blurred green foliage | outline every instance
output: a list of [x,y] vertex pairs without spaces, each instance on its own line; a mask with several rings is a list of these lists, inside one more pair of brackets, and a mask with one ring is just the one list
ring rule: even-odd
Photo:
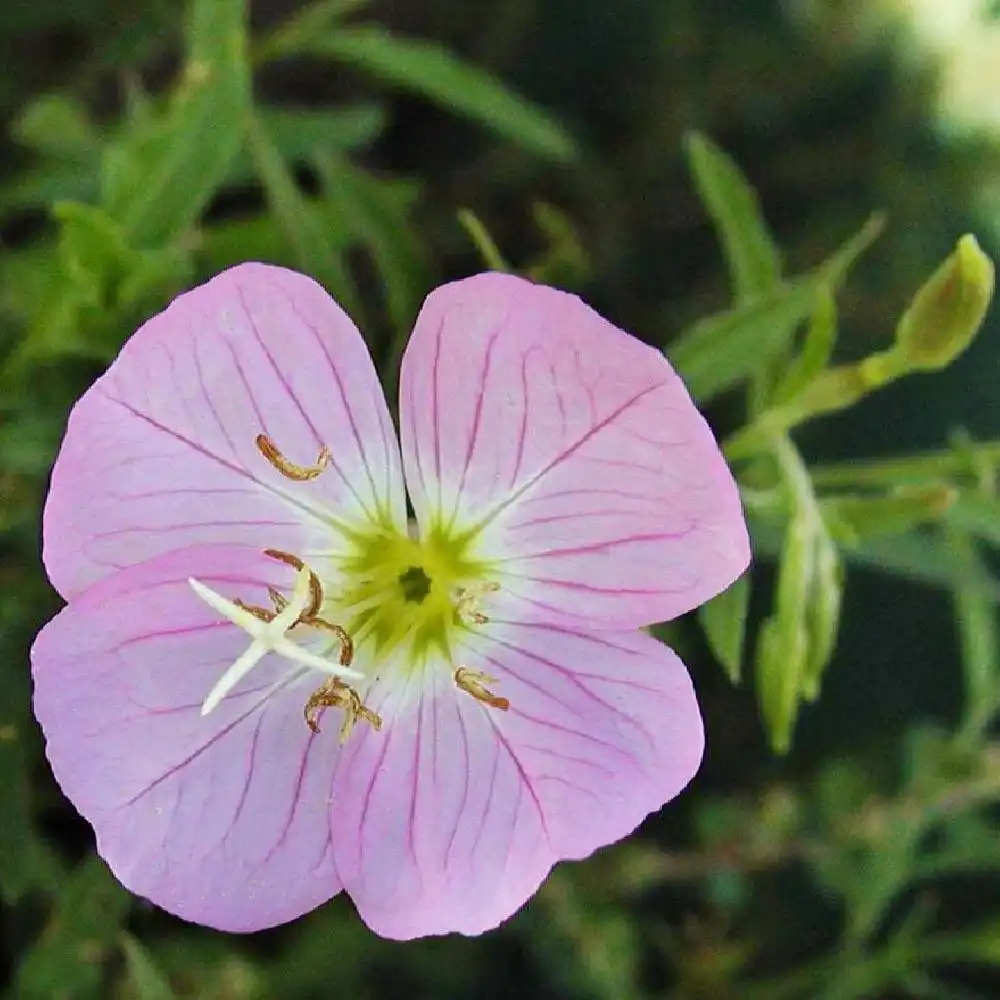
[[[0,180],[0,863],[4,996],[32,1000],[368,997],[767,998],[991,997],[1000,989],[1000,748],[992,729],[1000,703],[998,444],[931,422],[937,451],[885,455],[870,398],[906,376],[952,363],[972,342],[992,293],[992,264],[956,225],[999,156],[988,143],[944,147],[927,126],[928,81],[899,77],[888,57],[831,54],[818,37],[795,34],[776,3],[637,2],[634,6],[514,0],[505,5],[380,5],[351,0],[253,5],[240,0],[39,1],[0,8],[0,142],[7,170]],[[579,290],[666,351],[719,426],[742,488],[758,558],[750,573],[690,620],[666,628],[693,667],[708,718],[709,754],[703,779],[637,836],[583,863],[558,868],[526,910],[493,935],[396,945],[370,936],[343,898],[286,928],[242,939],[181,924],[124,893],[93,853],[89,832],[54,788],[31,717],[27,651],[32,635],[57,606],[38,561],[39,509],[68,408],[141,320],[193,282],[250,257],[283,263],[315,275],[359,320],[391,394],[399,356],[419,301],[437,279],[488,263]],[[953,654],[931,668],[963,684],[961,709],[860,739],[846,717],[841,741],[821,754],[788,757],[801,711],[821,712],[829,672],[849,669],[863,699],[869,662],[842,666],[835,654],[852,585],[874,570],[884,594],[904,578],[947,596],[954,616]],[[830,420],[847,461],[812,460],[813,426],[845,410],[860,414],[861,436]],[[499,72],[562,108],[553,116],[500,80]],[[696,128],[721,136],[756,183],[727,154]],[[886,219],[870,210],[884,204],[896,225],[873,247]]]

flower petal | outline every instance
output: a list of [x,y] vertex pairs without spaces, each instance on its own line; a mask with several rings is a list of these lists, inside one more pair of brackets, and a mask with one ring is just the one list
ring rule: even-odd
[[425,302],[403,360],[400,405],[404,468],[417,516],[425,529],[437,522],[479,531],[479,554],[497,560],[501,586],[544,619],[606,627],[633,627],[676,617],[719,592],[741,573],[749,560],[749,544],[737,489],[712,434],[663,355],[608,323],[576,297],[507,275],[485,274],[438,288]]
[[334,781],[333,798],[342,821],[333,823],[333,848],[338,875],[366,924],[379,935],[400,940],[455,931],[471,935],[490,929],[512,914],[536,890],[555,860],[547,842],[542,815],[513,753],[499,739],[482,705],[455,689],[445,664],[431,664],[417,691],[377,681],[367,696],[368,705],[384,717],[383,731],[357,734],[343,748]]
[[340,890],[330,847],[329,790],[337,754],[336,737],[314,736],[302,719],[303,706],[314,683],[271,655],[208,716],[201,716],[202,701],[216,679],[248,644],[248,637],[197,598],[187,582],[191,575],[252,602],[266,603],[268,584],[288,589],[291,570],[250,550],[227,546],[187,549],[119,572],[84,592],[42,630],[32,649],[35,712],[45,732],[47,756],[62,790],[96,831],[98,850],[123,885],[185,919],[231,931],[250,931],[285,922],[321,904]]
[[[203,543],[253,544],[298,552],[337,545],[333,524],[364,521],[380,515],[398,526],[405,524],[405,505],[397,443],[368,350],[350,319],[314,281],[294,272],[261,264],[243,264],[176,299],[165,311],[148,321],[126,344],[116,361],[75,406],[53,474],[44,520],[45,564],[55,586],[68,598],[114,570],[172,550]],[[316,461],[322,446],[332,451],[330,466],[311,481],[295,482],[282,475],[258,450],[254,439],[264,433],[289,461],[305,467]]]
[[493,716],[498,729],[513,748],[544,809],[551,845],[559,859],[578,859],[629,834],[644,818],[680,793],[698,770],[704,749],[703,725],[693,686],[684,665],[669,647],[641,631],[586,631],[539,623],[516,624],[493,622],[484,633],[469,638],[461,652],[465,660],[495,677],[494,692],[510,700],[510,711]]
[[703,746],[701,720],[688,675],[672,651],[642,633],[570,633],[555,627],[502,625],[500,639],[473,637],[464,649],[470,663],[496,677],[495,693],[511,699],[510,711],[491,709],[454,686],[448,664],[431,664],[410,690],[393,689],[386,680],[375,686],[368,703],[386,719],[382,733],[368,732],[345,746],[335,776],[333,798],[342,821],[334,823],[333,840],[337,873],[366,923],[380,935],[402,939],[454,931],[474,935],[497,925],[524,904],[557,860],[581,858],[632,831],[645,816],[678,793],[698,768]]

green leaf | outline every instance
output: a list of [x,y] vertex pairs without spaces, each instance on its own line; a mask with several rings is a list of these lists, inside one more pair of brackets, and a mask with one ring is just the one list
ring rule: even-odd
[[799,353],[791,361],[776,387],[771,401],[772,405],[787,401],[799,393],[829,365],[837,335],[837,312],[836,301],[832,288],[821,286],[817,291],[814,309]]
[[24,664],[26,649],[15,636],[24,620],[30,617],[28,609],[34,596],[7,593],[0,609],[0,687],[5,693],[0,705],[0,893],[6,902],[15,902],[27,890],[37,887],[53,889],[58,876],[57,864],[33,822],[33,798],[30,771],[34,748],[28,742],[35,726],[30,714],[30,679]]
[[691,172],[698,192],[715,224],[725,255],[733,287],[734,297],[738,303],[745,303],[769,292],[779,284],[781,273],[780,253],[764,220],[755,192],[735,163],[705,136],[698,133],[690,133],[686,138],[685,145]]
[[95,304],[103,303],[105,287],[123,272],[128,263],[129,251],[123,233],[115,221],[100,209],[89,205],[71,202],[60,202],[53,207],[53,214],[61,223],[58,252],[64,271],[86,297]]
[[375,178],[354,166],[343,157],[324,154],[315,156],[313,161],[321,178],[324,193],[333,215],[370,253],[385,291],[387,309],[395,330],[409,331],[429,280],[428,267],[421,243],[414,232],[410,217],[416,190],[410,182],[391,182]]
[[768,295],[699,322],[679,337],[667,352],[696,400],[704,401],[741,382],[759,369],[762,363],[776,356],[786,349],[797,325],[813,313],[818,293],[838,285],[855,262],[882,229],[881,217],[874,217],[816,270],[807,275],[781,285]]
[[489,128],[533,153],[558,162],[570,161],[576,154],[574,142],[566,131],[545,113],[507,88],[492,74],[464,62],[441,46],[427,41],[399,38],[374,24],[340,29],[304,39],[301,51],[347,63],[372,74],[382,81],[416,93]]
[[740,680],[744,642],[750,595],[750,573],[745,573],[727,589],[699,609],[699,619],[710,648],[725,670],[731,682],[735,684]]
[[[367,146],[380,134],[385,125],[385,113],[379,105],[367,103],[327,109],[258,107],[255,114],[281,157],[289,164],[304,164],[317,152],[347,152]],[[256,166],[248,148],[243,148],[235,158],[225,179],[225,185],[243,184],[257,176]]]
[[844,567],[838,550],[825,531],[819,530],[814,537],[813,572],[805,618],[808,651],[803,668],[802,695],[808,702],[818,698],[822,676],[834,653],[839,624],[844,586]]
[[16,996],[24,1000],[53,1000],[60,997],[69,1000],[95,1000],[108,996],[102,987],[104,959],[114,950],[122,924],[127,916],[130,896],[114,879],[102,861],[94,855],[80,864],[64,884],[46,929],[25,955],[16,974]]
[[160,245],[192,226],[223,182],[240,147],[246,111],[250,98],[250,77],[246,49],[245,0],[193,0],[187,35],[188,53],[183,78],[173,93],[166,115],[138,121],[106,154],[103,175],[103,205],[122,225],[128,240],[136,246]]
[[972,533],[995,547],[1000,547],[1000,503],[996,498],[971,491],[961,491],[947,510],[946,518],[948,523]]
[[854,545],[861,539],[882,535],[903,534],[920,525],[941,520],[955,503],[959,495],[954,487],[941,483],[934,483],[924,486],[900,487],[887,495],[869,496],[848,495],[825,498],[822,502],[823,517],[832,534],[844,545]]
[[12,137],[25,146],[53,158],[90,162],[100,148],[100,137],[87,115],[86,108],[79,102],[68,96],[53,93],[40,96],[26,106],[11,126]]
[[[958,635],[965,683],[962,738],[977,745],[1000,706],[1000,626],[997,619],[997,607],[980,590],[967,586],[957,585],[953,595],[956,627]],[[974,574],[985,574],[985,568],[969,534],[965,530],[952,526],[947,533],[949,545],[957,561]]]
[[459,210],[457,214],[458,222],[466,232],[475,247],[484,266],[495,271],[511,273],[512,269],[504,259],[500,250],[484,224],[472,210],[464,208]]
[[[262,215],[216,222],[202,231],[199,248],[199,273],[208,277],[227,267],[245,260],[265,260],[291,268],[298,267],[297,257],[285,239],[281,225],[270,211]],[[314,225],[325,226],[333,251],[343,256],[350,244],[350,235],[338,226],[331,223],[329,207],[316,201],[306,201],[304,211],[315,219]]]
[[532,217],[546,244],[544,249],[525,271],[525,275],[535,281],[568,289],[580,288],[585,284],[591,273],[591,263],[576,227],[569,215],[555,205],[542,201],[532,203]]
[[100,168],[100,157],[95,153],[89,161],[80,162],[50,161],[32,169],[21,173],[7,183],[0,185],[0,214],[22,209],[46,207],[57,201],[95,202],[98,198],[100,191],[98,176]]
[[322,283],[349,312],[357,312],[356,292],[347,272],[340,245],[331,236],[329,223],[309,208],[310,204],[299,189],[291,172],[260,120],[251,115],[247,130],[249,147],[268,201],[298,268]]
[[317,34],[325,31],[348,15],[368,6],[371,0],[316,0],[302,8],[253,46],[253,62],[257,65],[276,59],[293,55],[301,51]]
[[175,1000],[176,995],[149,953],[135,938],[128,934],[121,934],[121,946],[126,964],[129,984],[134,992],[135,1000]]

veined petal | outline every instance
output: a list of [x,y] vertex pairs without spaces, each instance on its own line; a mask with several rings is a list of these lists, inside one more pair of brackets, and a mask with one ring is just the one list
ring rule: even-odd
[[284,661],[270,655],[206,717],[201,714],[202,702],[218,676],[244,649],[248,637],[198,598],[187,583],[191,574],[253,602],[267,603],[267,585],[288,588],[290,571],[255,551],[227,546],[191,548],[122,570],[85,591],[43,629],[33,646],[34,710],[45,732],[47,756],[62,790],[95,829],[99,852],[124,886],[185,919],[230,931],[251,931],[288,921],[324,902],[340,890],[330,848],[329,791],[337,754],[337,742],[315,736],[303,721],[302,708],[315,682]]
[[704,602],[734,580],[749,562],[749,542],[736,486],[707,425],[663,355],[608,323],[576,297],[508,275],[485,274],[438,288],[425,302],[403,361],[401,377],[401,433],[407,482],[420,525],[476,533],[475,553],[494,562],[503,591],[519,603],[519,615],[586,626],[626,628],[670,619]]
[[368,705],[388,721],[381,734],[367,731],[346,743],[339,759],[332,796],[340,821],[333,822],[333,848],[338,875],[366,924],[381,936],[400,940],[454,931],[473,936],[493,927],[512,914],[536,890],[555,860],[547,842],[543,815],[513,753],[500,739],[483,705],[456,689],[446,664],[428,664],[418,692],[378,682],[365,694]]
[[669,647],[640,631],[585,631],[549,624],[514,624],[497,621],[488,627],[488,634],[470,635],[461,654],[497,679],[493,690],[510,700],[510,710],[490,717],[517,757],[543,808],[551,844],[558,859],[578,859],[629,834],[648,815],[679,794],[698,770],[704,749],[703,724],[691,680],[682,662]]
[[334,852],[338,874],[366,923],[379,934],[396,939],[455,931],[474,935],[497,925],[524,904],[556,861],[584,857],[597,848],[622,838],[684,787],[698,767],[704,743],[701,722],[691,683],[682,664],[668,648],[639,632],[571,633],[552,625],[491,625],[498,637],[471,638],[463,651],[471,663],[497,678],[491,688],[511,702],[508,712],[491,708],[456,687],[445,664],[430,664],[412,691],[393,690],[381,683],[368,693],[369,704],[389,720],[382,734],[369,733],[345,746],[336,772],[333,795],[341,822],[333,824]]
[[[264,264],[243,264],[182,295],[129,339],[114,363],[75,406],[55,467],[44,519],[44,563],[55,586],[67,598],[116,569],[194,544],[229,543],[279,548],[305,555],[312,548],[328,551],[337,545],[333,523],[356,524],[378,518],[398,526],[406,524],[398,445],[368,350],[351,320],[317,283],[297,273]],[[326,447],[332,457],[323,472],[308,481],[292,481],[261,453],[254,440],[264,433],[289,462],[309,467]]]

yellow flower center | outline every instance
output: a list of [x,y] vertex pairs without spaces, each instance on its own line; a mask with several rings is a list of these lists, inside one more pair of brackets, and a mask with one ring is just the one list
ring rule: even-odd
[[452,637],[459,631],[485,622],[484,616],[474,609],[479,597],[497,588],[490,584],[491,564],[473,555],[470,536],[434,528],[422,539],[409,538],[390,528],[354,538],[354,553],[342,565],[346,586],[344,592],[330,596],[339,617],[358,646],[364,645],[375,662],[384,662],[391,654],[405,653],[394,658],[412,670],[421,666],[431,654],[452,660]]

